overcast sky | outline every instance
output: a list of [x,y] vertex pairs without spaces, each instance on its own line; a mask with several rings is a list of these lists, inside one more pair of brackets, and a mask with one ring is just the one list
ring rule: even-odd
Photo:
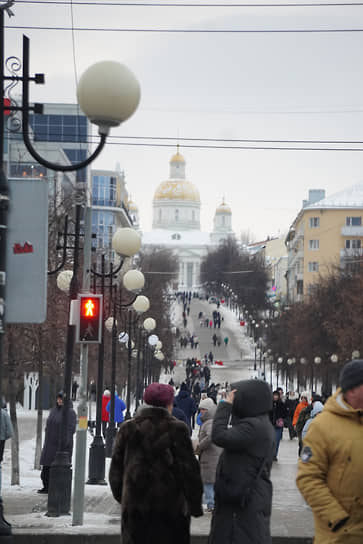
[[[187,178],[199,188],[202,204],[202,230],[211,231],[215,208],[224,197],[232,208],[235,233],[248,230],[258,239],[285,233],[298,211],[310,188],[322,188],[329,195],[363,180],[363,151],[299,151],[203,148],[186,146],[210,145],[225,146],[283,146],[279,144],[192,141],[185,138],[204,138],[222,140],[362,140],[362,145],[330,144],[333,148],[363,148],[363,79],[362,58],[363,32],[316,33],[168,33],[75,31],[74,56],[71,31],[6,29],[6,55],[21,55],[21,34],[26,33],[31,39],[31,71],[46,73],[46,85],[31,87],[31,99],[46,102],[75,102],[76,79],[73,59],[75,55],[78,78],[93,61],[112,59],[127,64],[140,81],[142,97],[138,111],[124,125],[112,131],[109,144],[94,164],[95,168],[114,169],[117,161],[125,171],[128,189],[140,209],[142,228],[150,231],[152,216],[152,198],[157,185],[168,177],[170,156],[176,151],[172,140],[147,141],[166,145],[162,147],[119,145],[129,140],[114,137],[129,136],[180,138],[181,151],[187,162]],[[315,7],[256,7],[258,0],[248,0],[255,7],[154,7],[91,5],[73,5],[73,23],[75,28],[232,30],[363,29],[363,6]],[[72,27],[72,4],[40,4],[27,0],[13,5],[14,17],[5,20],[8,26]],[[207,0],[189,0],[189,4],[205,4]],[[294,142],[286,147],[297,147]]]

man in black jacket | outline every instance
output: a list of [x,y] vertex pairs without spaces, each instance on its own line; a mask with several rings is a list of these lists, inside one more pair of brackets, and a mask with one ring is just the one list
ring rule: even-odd
[[217,469],[215,487],[215,511],[213,517],[209,544],[239,544],[243,543],[254,544],[271,544],[270,523],[272,500],[272,485],[269,478],[274,450],[274,431],[269,418],[269,413],[272,408],[272,395],[269,385],[261,380],[247,380],[232,384],[232,390],[224,402],[219,403],[212,427],[212,441],[224,449],[220,457]]

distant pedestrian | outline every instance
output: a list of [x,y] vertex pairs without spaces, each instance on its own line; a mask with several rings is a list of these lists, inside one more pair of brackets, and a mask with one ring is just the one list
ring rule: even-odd
[[[44,487],[38,491],[38,493],[47,494],[48,492],[50,477],[50,468],[55,458],[60,446],[60,437],[63,406],[63,392],[58,392],[56,400],[56,405],[50,412],[46,422],[44,443],[43,446],[40,459],[40,464],[42,468],[40,476]],[[68,453],[68,462],[71,464],[73,448],[73,438],[76,428],[76,420],[77,418],[71,401],[69,401],[68,425],[66,431],[66,442],[64,445],[64,451]]]
[[[124,415],[123,413],[126,408],[126,405],[124,401],[118,396],[116,392],[115,393],[115,402],[114,415],[114,419],[115,423],[119,426],[124,420]],[[106,411],[110,413],[111,409],[111,401],[110,399],[106,407]]]
[[211,352],[209,352],[208,358],[211,365],[213,363],[214,359],[213,353]]
[[213,345],[216,346],[217,340],[217,335],[214,333],[212,337]]
[[225,337],[224,340],[225,347],[229,346],[228,345],[228,341],[229,341],[228,337]]
[[109,413],[106,409],[106,407],[109,401],[111,396],[111,392],[107,389],[106,389],[103,394],[102,399],[102,412],[101,416],[102,428],[102,432],[104,439],[106,436],[106,431],[109,420]]
[[79,387],[79,385],[77,381],[75,379],[72,384],[72,401],[76,401],[77,397],[77,391]]
[[203,489],[199,466],[195,456],[186,425],[172,416],[174,394],[173,388],[165,384],[153,383],[146,388],[144,395],[145,405],[140,407],[136,416],[122,425],[118,433],[113,452],[109,474],[109,481],[114,498],[121,504],[121,527],[122,543],[127,544],[186,544],[190,542],[190,516],[198,517],[203,514],[201,503]]
[[96,388],[96,384],[94,380],[91,380],[89,386],[89,399],[91,402],[95,402],[96,400],[96,394],[97,390]]
[[192,421],[193,417],[197,410],[196,404],[194,400],[191,396],[189,391],[184,381],[181,385],[180,390],[175,400],[176,400],[175,405],[185,413],[188,422],[188,426],[190,430],[190,435],[192,432]]
[[287,415],[286,408],[284,404],[281,400],[279,392],[276,389],[273,393],[273,405],[272,410],[270,413],[270,419],[273,426],[275,430],[275,450],[273,460],[277,462],[277,458],[280,442],[282,438],[284,426],[284,421]]

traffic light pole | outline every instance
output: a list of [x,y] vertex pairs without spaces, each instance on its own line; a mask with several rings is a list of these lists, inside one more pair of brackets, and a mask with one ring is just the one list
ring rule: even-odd
[[[104,353],[104,319],[102,319],[102,332],[101,343],[99,344],[98,361],[98,370],[96,396],[96,427],[94,439],[90,447],[89,454],[89,471],[88,484],[107,485],[105,478],[105,447],[101,432],[102,420],[101,422],[102,412],[103,371]],[[103,299],[105,284],[105,257],[103,253],[101,264],[101,293]]]
[[[60,445],[50,469],[50,477],[48,495],[48,505],[47,516],[55,517],[69,513],[71,500],[71,492],[72,474],[70,452],[67,448],[69,441],[69,425],[70,401],[72,374],[73,354],[76,332],[76,327],[69,322],[67,330],[66,351],[64,375],[62,416],[61,421],[61,426]],[[70,286],[70,304],[77,298],[78,290],[79,249],[80,227],[80,223],[82,206],[79,194],[77,197],[75,224],[74,248],[73,257],[73,274]]]
[[[73,494],[73,501],[72,526],[83,525],[84,509],[85,473],[87,438],[88,419],[87,414],[87,394],[88,372],[88,344],[82,342],[80,350],[80,398],[78,406],[78,426],[76,436],[75,459]],[[84,263],[82,284],[83,290],[88,291],[90,286],[91,248],[91,218],[92,212],[90,207],[87,207],[85,217],[84,251],[83,249]]]

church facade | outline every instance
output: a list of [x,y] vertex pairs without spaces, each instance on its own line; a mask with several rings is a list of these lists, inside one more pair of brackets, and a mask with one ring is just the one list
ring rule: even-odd
[[197,289],[200,285],[200,267],[202,259],[206,256],[207,252],[228,237],[235,237],[232,228],[232,213],[230,207],[223,201],[217,208],[215,213],[213,231],[209,233],[201,231],[200,222],[200,214],[201,204],[200,195],[197,187],[186,179],[186,163],[184,157],[178,152],[170,159],[170,174],[168,179],[159,184],[154,194],[153,203],[153,222],[151,231],[142,233],[142,247],[146,251],[161,247],[171,249],[178,259],[179,267],[178,277],[174,284],[174,288],[180,290],[190,290]]

